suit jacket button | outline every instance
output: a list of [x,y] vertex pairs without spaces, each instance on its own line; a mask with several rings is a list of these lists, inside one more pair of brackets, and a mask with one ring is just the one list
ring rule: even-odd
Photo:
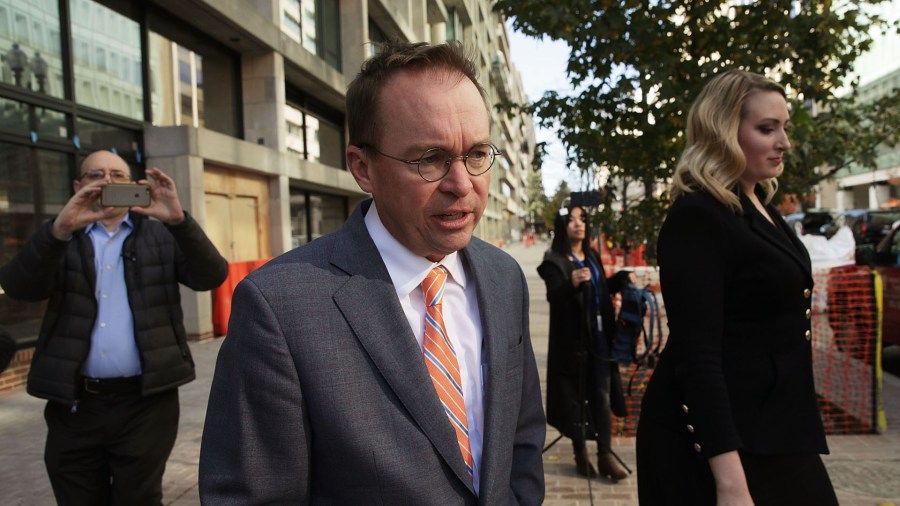
[[702,448],[700,444],[698,443],[694,443],[693,446],[694,451],[698,453],[702,452]]
[[812,331],[808,330],[805,333],[805,338],[807,341],[811,341],[811,332]]
[[805,313],[806,318],[809,319],[811,318],[811,309],[807,309]]
[[803,294],[805,299],[806,297],[807,299],[811,297],[811,291],[809,288],[805,288]]
[[694,427],[690,424],[689,423],[686,427],[688,432],[690,433],[694,433],[695,431]]
[[684,403],[681,407],[681,408],[685,414],[689,413],[689,407],[685,404]]

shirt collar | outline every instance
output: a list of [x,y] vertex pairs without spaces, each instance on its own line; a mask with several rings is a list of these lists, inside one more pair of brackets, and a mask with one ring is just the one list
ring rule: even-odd
[[[130,212],[126,212],[125,218],[117,225],[117,230],[126,227],[130,229],[134,228],[133,222],[130,216]],[[95,227],[99,227],[102,229],[102,224],[100,221],[96,221],[87,225],[85,228],[85,234],[91,234]]]
[[438,265],[446,267],[451,278],[465,290],[466,284],[466,277],[459,253],[454,252],[446,256],[438,262],[433,262],[423,257],[416,255],[394,238],[384,226],[378,214],[376,205],[373,201],[365,217],[365,223],[369,233],[378,250],[387,269],[399,298],[405,297],[420,285],[432,268]]

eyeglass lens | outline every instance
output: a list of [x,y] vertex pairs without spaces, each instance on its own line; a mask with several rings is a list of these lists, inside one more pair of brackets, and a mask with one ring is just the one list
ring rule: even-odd
[[124,172],[118,170],[114,170],[107,173],[107,172],[101,169],[93,169],[85,172],[81,174],[80,179],[97,180],[105,178],[108,176],[112,180],[121,181],[130,180],[130,175]]
[[419,160],[418,169],[421,177],[429,181],[436,181],[444,177],[448,172],[453,160],[463,158],[468,172],[472,175],[480,175],[486,172],[492,166],[495,156],[495,152],[490,144],[480,144],[475,146],[464,156],[455,157],[442,148],[433,148],[426,151]]

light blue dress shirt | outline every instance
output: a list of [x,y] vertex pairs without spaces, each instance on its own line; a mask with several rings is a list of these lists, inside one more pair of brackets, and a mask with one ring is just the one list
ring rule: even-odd
[[93,244],[96,274],[95,295],[98,307],[98,311],[91,337],[91,345],[89,355],[83,369],[83,374],[88,377],[97,378],[114,378],[141,375],[141,366],[139,353],[135,339],[133,317],[129,303],[125,277],[124,259],[122,253],[123,245],[126,239],[133,231],[133,224],[128,214],[125,218],[111,234],[98,222],[89,225],[85,230]]

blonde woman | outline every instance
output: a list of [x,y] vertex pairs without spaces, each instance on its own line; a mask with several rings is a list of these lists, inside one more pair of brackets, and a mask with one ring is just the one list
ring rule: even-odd
[[750,71],[731,70],[713,78],[697,98],[688,116],[687,144],[675,172],[671,193],[673,202],[659,236],[658,251],[662,291],[669,321],[670,337],[644,396],[637,437],[638,488],[641,505],[837,505],[834,491],[819,454],[829,453],[814,388],[811,342],[810,305],[813,282],[809,257],[802,244],[770,203],[790,144],[785,130],[790,117],[783,87]]

